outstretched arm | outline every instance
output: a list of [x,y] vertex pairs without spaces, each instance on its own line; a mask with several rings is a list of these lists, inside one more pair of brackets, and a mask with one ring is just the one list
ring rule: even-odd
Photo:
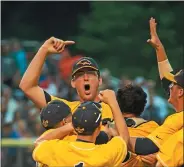
[[44,92],[38,85],[39,80],[41,73],[43,65],[48,54],[53,53],[61,53],[64,49],[65,45],[74,44],[74,42],[72,41],[65,41],[52,37],[46,41],[45,42],[40,48],[35,56],[31,62],[24,75],[21,81],[19,86],[29,99],[30,99],[40,108],[44,107],[46,105],[46,101],[45,97]]
[[151,39],[148,39],[147,41],[156,51],[158,67],[160,78],[161,80],[163,77],[165,72],[169,72],[173,71],[173,70],[170,64],[166,54],[165,49],[158,36],[157,33],[156,27],[157,23],[156,23],[154,18],[151,18],[149,22],[150,27],[150,31]]

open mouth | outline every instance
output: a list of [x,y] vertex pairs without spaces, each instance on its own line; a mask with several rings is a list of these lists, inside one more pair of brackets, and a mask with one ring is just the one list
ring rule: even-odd
[[85,84],[84,86],[85,90],[86,91],[90,90],[90,85],[89,84]]

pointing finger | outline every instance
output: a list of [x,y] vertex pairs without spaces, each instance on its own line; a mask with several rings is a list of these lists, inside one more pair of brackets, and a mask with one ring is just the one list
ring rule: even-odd
[[64,41],[65,46],[66,45],[71,45],[76,43],[73,41]]

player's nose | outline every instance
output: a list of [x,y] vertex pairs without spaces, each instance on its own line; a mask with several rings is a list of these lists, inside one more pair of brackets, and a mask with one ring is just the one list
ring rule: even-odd
[[83,77],[85,81],[88,80],[89,80],[89,78],[88,74],[84,73]]

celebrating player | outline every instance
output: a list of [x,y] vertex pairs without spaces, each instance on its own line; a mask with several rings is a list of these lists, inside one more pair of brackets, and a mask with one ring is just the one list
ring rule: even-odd
[[72,124],[77,134],[77,141],[71,142],[60,140],[53,140],[38,142],[36,147],[33,153],[34,160],[49,166],[73,166],[77,167],[88,166],[96,167],[101,166],[120,166],[122,162],[126,159],[127,155],[129,156],[126,145],[128,144],[129,140],[129,135],[127,127],[124,119],[121,113],[120,109],[116,100],[115,93],[110,90],[101,91],[99,96],[100,100],[108,104],[111,108],[116,125],[117,130],[119,136],[111,139],[107,144],[101,145],[95,145],[94,143],[98,134],[99,134],[100,130],[102,114],[101,110],[100,103],[92,102],[85,102],[79,106],[72,116]]
[[[70,107],[72,112],[79,106],[81,102],[88,101],[94,101],[98,102],[99,101],[98,94],[98,88],[100,84],[101,86],[102,80],[100,76],[99,68],[97,64],[93,59],[88,57],[84,57],[77,61],[73,66],[72,77],[71,84],[73,88],[75,88],[79,96],[80,100],[80,101],[69,102],[69,101],[55,97],[42,90],[38,85],[38,82],[44,62],[48,55],[52,53],[61,53],[64,49],[66,45],[74,44],[74,41],[65,41],[52,37],[46,41],[45,42],[40,48],[39,50],[31,62],[22,79],[19,86],[27,96],[30,99],[39,107],[41,108],[46,106],[48,102],[49,102],[56,99],[59,100],[63,101],[65,103]],[[112,118],[112,113],[109,106],[107,104],[103,103],[102,104],[102,119],[107,118]]]
[[[158,124],[154,121],[149,121],[142,118],[140,116],[144,109],[147,102],[146,97],[147,99],[147,94],[145,93],[141,87],[132,85],[133,84],[129,84],[124,87],[123,88],[118,90],[116,97],[122,113],[125,118],[127,126],[129,131],[130,137],[146,137],[158,127]],[[143,156],[142,157],[132,153],[130,159],[124,163],[123,162],[123,166],[144,166],[144,162],[148,163],[154,165],[152,164],[156,163],[156,159],[155,155]]]
[[[170,84],[167,89],[169,92],[170,98],[169,96],[168,102],[172,104],[176,111],[176,113],[169,116],[160,127],[159,127],[152,133],[147,137],[149,138],[143,138],[131,139],[131,149],[137,153],[138,154],[144,154],[144,155],[152,153],[158,152],[163,143],[171,136],[182,128],[183,128],[183,111],[184,91],[183,93],[184,85],[184,70],[179,71],[179,72],[174,75],[170,73],[172,69],[167,58],[164,48],[160,41],[156,32],[156,26],[155,19],[151,18],[150,20],[151,40],[147,41],[152,44],[155,47],[157,55],[157,59],[159,64],[159,71],[162,82],[166,82]],[[148,147],[143,147],[146,145]],[[163,85],[166,86],[166,84]]]

